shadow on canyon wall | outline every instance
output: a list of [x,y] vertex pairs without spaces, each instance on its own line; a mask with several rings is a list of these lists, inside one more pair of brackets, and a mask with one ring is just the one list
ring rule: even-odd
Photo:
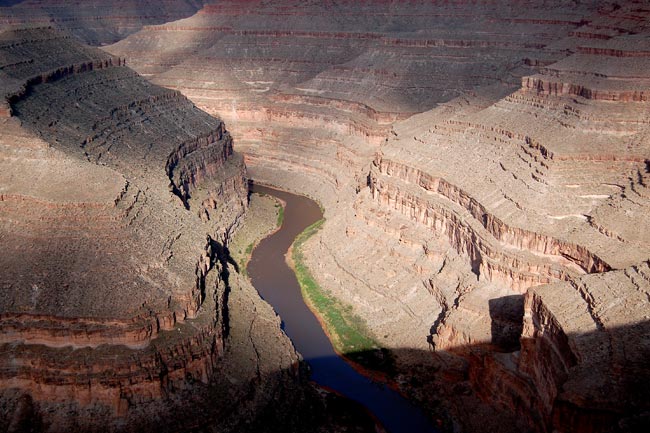
[[[591,432],[640,433],[650,431],[650,321],[582,334],[568,335],[569,347],[581,347],[581,351],[570,354],[556,353],[557,348],[544,337],[518,340],[522,330],[523,298],[517,295],[491,300],[492,343],[460,346],[450,350],[428,351],[409,349],[392,350],[390,369],[385,371],[389,380],[405,385],[401,389],[425,409],[442,431],[453,431],[460,426],[467,432]],[[561,365],[555,357],[577,360],[552,378],[547,375],[551,364]],[[547,392],[545,380],[557,386],[557,394],[552,396],[552,410],[545,409],[543,401]],[[377,353],[357,353],[353,357],[377,358]],[[452,421],[463,413],[470,414],[467,419]],[[520,312],[519,322],[510,320],[516,312]],[[529,375],[531,369],[539,376],[535,379]]]
[[[460,427],[469,432],[551,432],[554,428],[568,432],[644,432],[650,430],[650,321],[578,335],[559,336],[567,344],[556,347],[552,340],[553,336],[522,340],[524,308],[524,295],[511,295],[488,300],[491,341],[480,344],[459,346],[449,350],[385,349],[347,353],[346,357],[361,365],[389,384],[402,384],[402,391],[425,410],[433,425],[443,431],[456,431]],[[542,377],[550,371],[556,376],[543,378],[553,383],[558,392],[551,396],[552,410],[545,407],[541,400],[549,397],[540,380],[529,375],[536,370]],[[273,422],[263,421],[264,431],[306,431],[302,427],[292,430],[282,424],[292,417],[283,416]],[[228,270],[231,265],[238,271],[227,250],[215,244],[225,275],[224,281],[228,281]],[[335,357],[310,360],[314,364],[336,362]],[[473,414],[467,419],[453,421],[463,412]],[[309,369],[304,363],[299,370],[304,372]],[[300,409],[301,416],[311,416]],[[546,368],[546,364],[554,366],[555,370]],[[564,350],[570,353],[555,353]]]
[[511,352],[520,349],[520,338],[523,328],[524,302],[524,295],[511,295],[489,300],[489,311],[491,322],[491,343],[505,351]]
[[[248,383],[235,382],[231,372],[219,371],[209,384],[186,376],[184,385],[179,386],[179,381],[165,389],[163,400],[132,399],[126,412],[117,414],[110,408],[96,405],[82,406],[75,402],[57,405],[39,401],[39,396],[33,396],[17,388],[0,391],[0,432],[15,433],[61,432],[78,431],[82,432],[167,433],[299,433],[306,432],[321,433],[338,432],[361,433],[377,433],[375,420],[359,405],[335,394],[316,389],[308,383],[304,365],[293,369],[264,372]],[[228,363],[238,363],[243,370],[250,369],[251,359],[232,360]],[[298,379],[297,370],[303,370]]]
[[0,0],[0,7],[8,7],[21,3],[26,0]]
[[[492,432],[550,432],[554,429],[566,432],[611,432],[622,433],[647,432],[650,425],[650,321],[568,337],[576,345],[593,344],[593,352],[576,354],[577,363],[554,379],[559,391],[551,414],[544,413],[539,396],[521,394],[542,392],[528,375],[515,375],[518,360],[523,359],[522,350],[509,351],[513,343],[513,323],[503,318],[515,311],[521,311],[520,296],[508,296],[491,302],[494,342],[460,347],[445,351],[398,349],[388,352],[362,352],[354,354],[356,359],[390,356],[390,360],[378,374],[389,384],[400,384],[402,393],[420,406],[441,431]],[[248,390],[242,393],[232,391],[233,385],[225,374],[218,373],[208,385],[188,377],[185,386],[165,390],[162,402],[133,401],[125,415],[123,425],[115,431],[134,432],[297,432],[375,432],[374,422],[359,405],[308,385],[308,368],[304,363],[289,370],[267,371],[242,387]],[[41,414],[49,408],[36,398],[16,391],[14,397],[0,407],[0,432],[37,432],[49,427],[43,423]],[[231,368],[249,368],[252,359],[230,359]],[[71,404],[69,410],[85,416],[107,415],[95,409],[87,413]],[[533,341],[521,341],[521,348],[526,347]],[[553,360],[538,360],[542,365]],[[327,357],[316,362],[328,362]]]

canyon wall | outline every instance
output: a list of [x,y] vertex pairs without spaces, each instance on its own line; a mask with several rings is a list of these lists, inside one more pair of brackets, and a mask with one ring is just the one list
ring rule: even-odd
[[0,381],[0,431],[214,431],[257,431],[264,423],[282,431],[295,431],[302,421],[308,428],[338,430],[324,402],[305,382],[299,358],[271,307],[261,300],[249,282],[232,271],[225,248],[248,206],[246,174],[243,158],[233,151],[232,138],[221,120],[204,113],[179,92],[155,86],[124,65],[123,60],[82,44],[50,27],[0,31],[0,86],[5,110],[0,121]]
[[[636,319],[624,319],[603,329],[574,329],[571,315],[559,320],[544,317],[551,307],[543,294],[551,290],[576,308],[592,304],[579,282],[605,277],[622,299],[632,295],[624,269],[643,268],[650,255],[648,204],[649,160],[647,88],[649,13],[642,2],[465,2],[247,2],[233,0],[207,6],[188,19],[149,27],[105,49],[156,83],[181,92],[202,108],[225,119],[254,179],[313,196],[323,204],[328,223],[306,246],[306,258],[319,283],[364,318],[378,342],[395,353],[398,383],[429,409],[443,404],[451,413],[456,427],[470,431],[625,431],[629,419],[647,420],[643,397],[625,398],[630,382],[611,379],[612,394],[595,396],[588,383],[566,378],[587,374],[594,365],[604,371],[612,367],[612,358],[580,355],[566,342],[586,337],[619,339]],[[639,320],[647,320],[648,300],[640,296],[633,309]],[[630,339],[645,345],[641,332],[633,331]]]
[[[158,26],[149,26],[136,34],[106,48],[112,54],[126,58],[130,66],[156,83],[180,91],[207,112],[219,115],[227,122],[253,176],[261,181],[288,184],[280,174],[288,172],[303,185],[303,192],[308,192],[326,204],[334,204],[336,194],[348,200],[359,185],[365,186],[369,166],[379,145],[389,134],[393,123],[472,90],[476,86],[499,83],[505,92],[520,85],[520,77],[534,71],[523,59],[537,57],[546,62],[563,57],[565,52],[549,49],[539,54],[539,47],[570,31],[583,16],[581,10],[558,14],[555,21],[529,23],[508,15],[509,5],[490,13],[488,4],[477,4],[480,13],[489,13],[489,20],[473,17],[475,6],[462,4],[432,5],[427,2],[342,2],[305,4],[301,2],[270,3],[230,1],[208,5],[192,17]],[[538,10],[531,1],[528,5],[539,14],[549,11]],[[456,28],[451,36],[447,28]]]
[[[434,238],[442,238],[442,249],[425,245],[424,255],[443,258],[441,267],[423,284],[442,305],[428,341],[441,358],[444,351],[467,359],[461,376],[481,398],[518,416],[518,428],[551,431],[641,431],[648,423],[647,392],[639,390],[647,385],[647,367],[636,367],[648,351],[644,335],[650,308],[645,273],[648,257],[648,135],[647,104],[642,95],[647,83],[645,58],[637,54],[640,37],[631,33],[647,31],[631,10],[600,11],[581,27],[588,34],[602,34],[602,38],[571,35],[555,44],[571,50],[572,55],[543,67],[531,77],[523,77],[521,89],[487,103],[478,90],[475,98],[457,99],[395,125],[391,137],[381,147],[370,171],[369,190],[356,203],[365,220],[382,221],[387,211],[398,215],[403,228],[415,223],[430,230]],[[602,28],[604,19],[625,27],[629,30]],[[599,354],[606,340],[612,348],[609,353]],[[532,83],[563,82],[560,88]],[[621,348],[633,340],[637,346],[633,351]],[[462,268],[458,266],[457,253],[466,258]],[[598,311],[608,311],[605,321]],[[585,345],[576,350],[577,340]]]
[[64,30],[87,44],[98,45],[113,43],[139,30],[145,25],[160,24],[192,15],[203,6],[204,2],[200,0],[181,0],[145,1],[123,0],[106,2],[95,0],[72,3],[64,0],[37,0],[11,1],[0,2],[0,26],[5,29],[14,28],[53,26]]
[[[521,406],[546,424],[546,430],[587,432],[602,431],[643,431],[648,424],[648,395],[647,384],[650,379],[647,360],[650,350],[648,338],[648,297],[650,293],[650,277],[648,261],[625,269],[599,274],[588,275],[566,282],[542,286],[530,290],[525,297],[523,330],[521,338],[521,351],[514,359],[517,376],[526,378],[526,385],[537,392],[538,398],[530,402],[532,407]],[[505,361],[495,369],[503,369],[506,376],[514,374]],[[514,397],[509,404],[523,401]]]

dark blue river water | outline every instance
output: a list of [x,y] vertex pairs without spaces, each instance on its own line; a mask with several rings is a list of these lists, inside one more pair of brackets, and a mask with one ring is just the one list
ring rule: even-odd
[[414,406],[398,393],[383,385],[376,383],[354,370],[347,362],[337,355],[317,319],[304,303],[298,282],[292,269],[286,264],[285,255],[297,235],[310,225],[322,218],[321,210],[315,202],[305,197],[265,187],[254,185],[251,191],[269,194],[281,199],[286,203],[283,224],[277,232],[262,240],[253,251],[247,270],[253,284],[263,298],[272,305],[282,319],[285,331],[311,368],[311,378],[316,382],[364,405],[382,424],[389,433],[432,433],[437,431],[420,409]]

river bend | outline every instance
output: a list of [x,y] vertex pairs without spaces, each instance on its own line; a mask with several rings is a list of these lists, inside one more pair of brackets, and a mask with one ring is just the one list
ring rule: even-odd
[[253,251],[247,270],[253,284],[264,300],[270,303],[281,318],[284,330],[311,369],[311,379],[320,385],[333,390],[364,405],[382,424],[389,433],[419,433],[436,432],[425,415],[397,392],[362,375],[355,370],[342,358],[338,356],[316,317],[303,301],[299,284],[293,271],[286,263],[285,256],[297,235],[310,225],[322,218],[322,213],[317,203],[305,197],[253,184],[252,191],[271,195],[282,200],[286,203],[283,223],[279,230],[262,240]]

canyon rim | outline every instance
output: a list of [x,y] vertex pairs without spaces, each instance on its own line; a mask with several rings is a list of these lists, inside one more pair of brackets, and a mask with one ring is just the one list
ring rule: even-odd
[[[270,1],[128,0],[100,1],[29,0],[0,2],[0,288],[0,431],[374,431],[374,423],[360,407],[311,384],[307,367],[283,331],[281,319],[259,295],[231,256],[234,239],[251,228],[248,179],[314,198],[322,207],[326,222],[300,245],[301,259],[313,282],[372,344],[342,352],[362,370],[376,375],[417,404],[443,432],[641,432],[650,428],[650,9],[647,1],[396,1],[386,0]],[[334,340],[338,329],[323,319]]]

